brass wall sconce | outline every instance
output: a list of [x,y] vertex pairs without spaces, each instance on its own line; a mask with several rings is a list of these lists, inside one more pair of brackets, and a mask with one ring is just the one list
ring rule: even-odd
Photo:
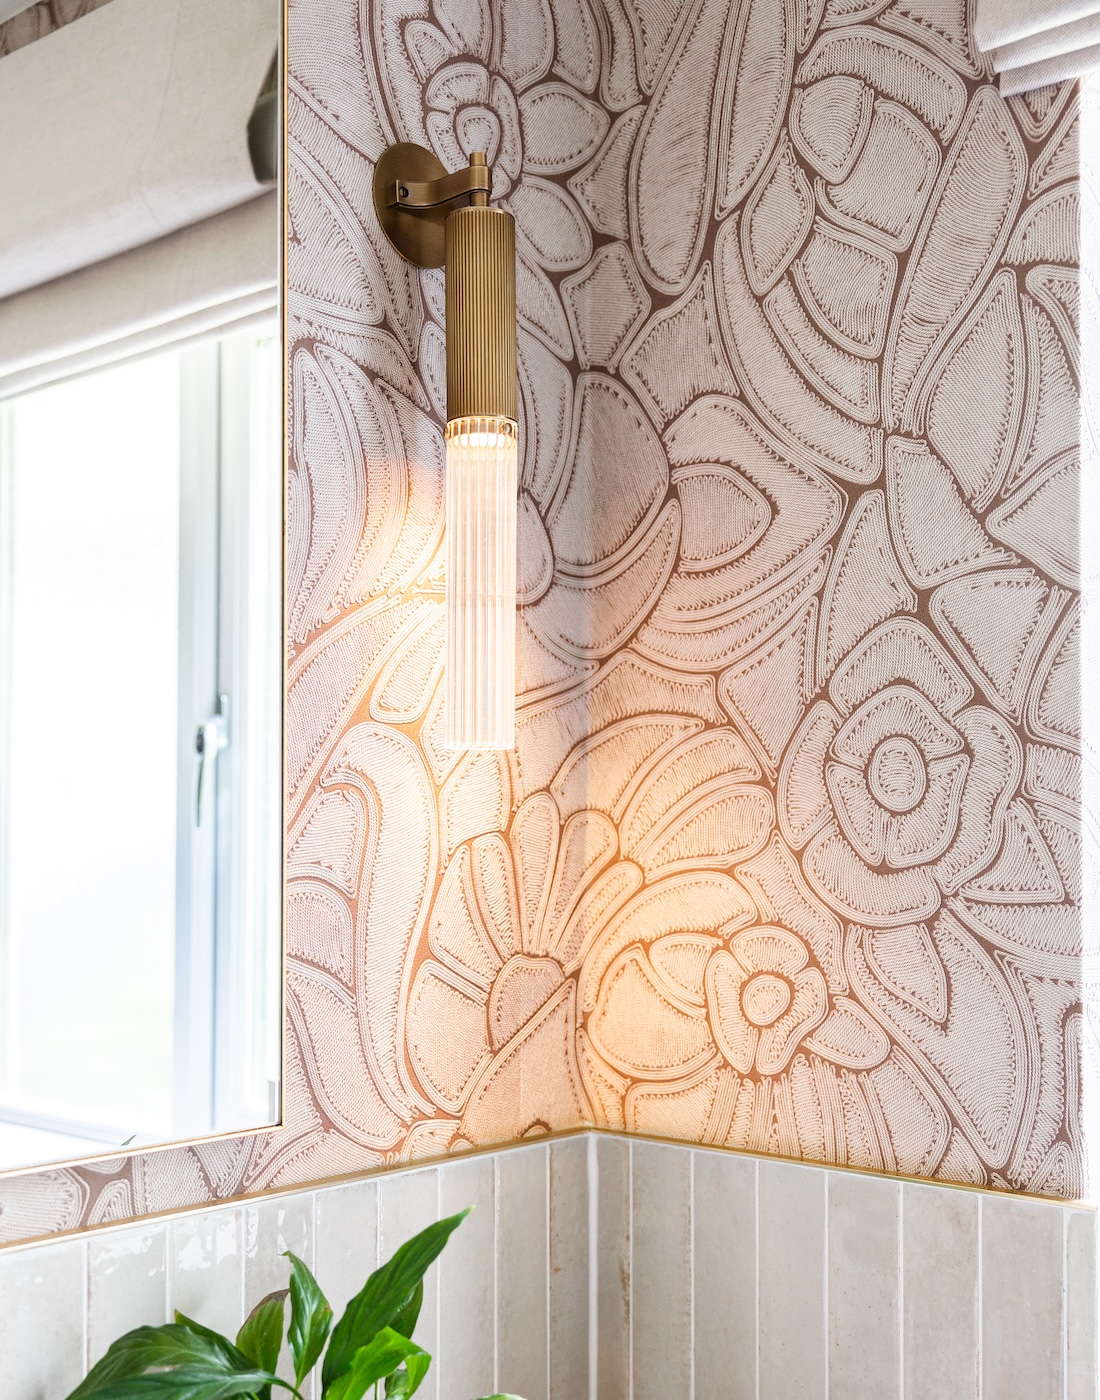
[[445,742],[450,749],[511,749],[514,743],[515,677],[516,543],[518,453],[514,218],[510,213],[488,206],[492,175],[483,152],[472,152],[468,168],[450,174],[431,152],[413,143],[399,143],[385,151],[374,170],[374,202],[382,228],[398,252],[416,267],[445,267],[447,392],[446,461],[446,516],[447,632]]

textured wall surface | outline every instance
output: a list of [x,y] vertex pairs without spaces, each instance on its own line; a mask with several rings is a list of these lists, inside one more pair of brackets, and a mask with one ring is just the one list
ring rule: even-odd
[[4,1400],[60,1400],[117,1335],[134,1326],[164,1322],[175,1308],[232,1334],[255,1302],[286,1281],[285,1248],[308,1261],[338,1313],[369,1271],[415,1229],[464,1205],[476,1207],[427,1278],[426,1302],[415,1338],[437,1358],[421,1393],[428,1400],[464,1400],[503,1387],[530,1400],[949,1400],[1096,1400],[1096,1213],[1062,1205],[593,1133],[237,1203],[0,1252],[0,1352],[4,1366]]
[[39,0],[0,25],[0,57],[37,40],[99,7],[108,0]]
[[[1003,102],[970,45],[962,0],[499,0],[300,0],[290,6],[290,857],[288,1125],[279,1132],[6,1183],[0,1233],[10,1238],[589,1122],[819,1161],[1072,1196],[1080,1191],[1081,946],[1076,644],[1078,107],[1072,86]],[[369,196],[373,160],[395,138],[429,144],[450,167],[484,147],[518,225],[523,467],[518,737],[514,755],[455,756],[441,749],[443,275],[409,273],[376,229]]]
[[[435,1360],[419,1393],[426,1400],[467,1400],[506,1388],[531,1400],[579,1400],[588,1394],[588,1140],[583,1136],[447,1161],[440,1165],[345,1181],[250,1202],[223,1205],[0,1252],[0,1339],[4,1400],[62,1400],[119,1335],[134,1327],[168,1322],[176,1309],[233,1337],[255,1303],[287,1282],[289,1249],[312,1268],[337,1317],[371,1272],[411,1235],[437,1219],[473,1205],[474,1211],[425,1278],[425,1299],[415,1336]],[[320,1386],[305,1385],[304,1400],[320,1400]],[[286,1347],[280,1374],[292,1374]]]
[[1096,1213],[1018,1197],[931,1186],[718,1152],[596,1135],[599,1201],[597,1249],[597,1383],[590,1400],[991,1400],[1097,1400]]

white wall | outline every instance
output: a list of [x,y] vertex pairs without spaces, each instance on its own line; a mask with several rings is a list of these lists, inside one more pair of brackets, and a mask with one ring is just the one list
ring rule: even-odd
[[380,1259],[428,1221],[472,1203],[477,1207],[433,1270],[418,1338],[437,1358],[422,1392],[427,1400],[470,1400],[503,1388],[533,1400],[945,1400],[1096,1400],[1096,1214],[1089,1209],[595,1133],[127,1225],[0,1251],[0,1375],[4,1400],[61,1400],[114,1337],[137,1324],[163,1322],[177,1307],[207,1323],[234,1331],[249,1308],[287,1277],[280,1251],[289,1248],[309,1262],[335,1306],[341,1307]]

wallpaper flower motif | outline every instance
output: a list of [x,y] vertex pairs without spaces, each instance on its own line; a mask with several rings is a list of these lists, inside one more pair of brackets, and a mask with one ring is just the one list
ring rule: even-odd
[[[290,11],[290,848],[288,1125],[277,1133],[43,1178],[17,1228],[98,1218],[590,1123],[829,1162],[1071,1196],[1082,1190],[1082,872],[1079,776],[1077,481],[1080,464],[1077,92],[1069,86],[1002,101],[972,46],[964,0],[630,0],[293,0]],[[443,275],[411,272],[384,241],[369,205],[372,164],[391,140],[420,140],[452,167],[483,147],[518,226],[522,439],[520,689],[514,754],[450,754],[441,747]]]

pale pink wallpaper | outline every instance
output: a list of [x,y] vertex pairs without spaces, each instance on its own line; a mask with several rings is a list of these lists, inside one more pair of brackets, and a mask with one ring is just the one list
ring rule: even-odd
[[[969,40],[962,0],[299,0],[290,6],[289,1126],[269,1135],[3,1183],[0,1235],[9,1238],[590,1123],[788,1156],[1065,1196],[1081,1192],[1081,889],[1077,669],[1077,92],[1070,86],[1003,102]],[[523,470],[518,738],[514,755],[455,756],[441,749],[443,275],[407,270],[373,224],[371,164],[392,140],[427,143],[452,168],[482,147],[518,224]]]

